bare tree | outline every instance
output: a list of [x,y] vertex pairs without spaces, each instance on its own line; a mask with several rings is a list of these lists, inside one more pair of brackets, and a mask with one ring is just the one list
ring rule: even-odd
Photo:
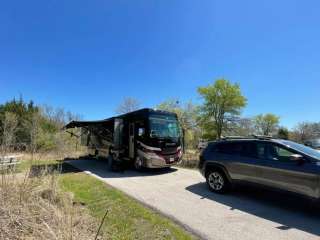
[[55,108],[51,106],[47,105],[44,105],[40,107],[40,111],[41,115],[53,124],[59,128],[60,128],[66,124],[66,123],[71,121],[74,120],[79,120],[83,118],[80,115],[72,113],[73,112],[67,111],[66,111],[62,108]]
[[37,139],[39,135],[40,129],[40,117],[38,113],[33,113],[31,119],[30,123],[29,121],[29,125],[30,143],[30,151],[32,155],[32,160],[34,157],[35,152],[36,154],[37,148]]
[[198,118],[199,106],[195,105],[190,101],[183,104],[177,99],[169,99],[165,101],[156,106],[157,109],[176,113],[182,128],[183,128],[184,132],[185,140],[185,147],[188,148],[195,148],[197,145],[199,141],[200,135],[201,137],[201,132],[200,128],[198,124]]
[[123,100],[117,108],[116,111],[117,114],[123,114],[134,111],[138,109],[139,109],[140,105],[139,101],[136,99],[131,97],[127,97],[123,99]]
[[229,119],[228,124],[225,131],[224,130],[224,134],[228,135],[243,136],[249,136],[255,133],[255,129],[253,120],[251,118],[241,117],[236,117],[238,118]]
[[292,139],[298,142],[304,143],[307,140],[311,140],[309,139],[320,137],[320,123],[302,122],[301,121],[294,129],[292,135]]
[[5,115],[4,120],[2,126],[2,131],[1,148],[1,152],[4,156],[6,154],[10,147],[15,141],[15,133],[17,130],[18,123],[17,116],[13,113],[9,112],[5,112]]

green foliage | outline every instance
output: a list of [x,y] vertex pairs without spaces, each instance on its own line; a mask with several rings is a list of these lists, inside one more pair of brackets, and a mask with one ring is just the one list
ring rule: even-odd
[[202,134],[201,133],[201,138],[207,140],[213,140],[218,138],[215,125],[213,121],[208,118],[204,118],[200,116],[199,117],[199,124]]
[[25,103],[21,97],[18,101],[14,99],[5,103],[0,105],[0,139],[3,139],[4,133],[4,126],[7,114],[13,114],[18,122],[13,136],[14,141],[11,145],[18,146],[27,146],[30,151],[35,151],[39,150],[48,151],[57,148],[57,143],[58,141],[66,140],[66,138],[58,138],[56,137],[67,120],[79,117],[67,112],[67,113],[60,109],[55,110],[47,106],[43,108],[36,106],[31,100],[29,103]]
[[[18,101],[14,99],[11,101],[7,102],[4,104],[0,105],[0,130],[1,128],[2,130],[6,112],[10,112],[15,114],[17,118],[18,123],[17,128],[17,130],[15,134],[15,138],[18,143],[25,143],[30,142],[30,138],[29,135],[28,130],[26,127],[27,122],[30,121],[33,114],[39,112],[39,108],[35,106],[33,102],[31,100],[28,104],[24,102],[22,98],[21,97]],[[4,134],[0,131],[0,135]]]
[[278,138],[288,140],[289,138],[289,130],[287,128],[283,127],[282,127],[278,129],[278,135],[277,133]]
[[261,114],[257,115],[254,119],[255,126],[259,134],[266,135],[271,135],[277,129],[280,119],[280,117],[271,113],[266,113],[268,114]]
[[204,100],[204,104],[202,107],[202,127],[207,135],[209,129],[210,131],[209,135],[214,136],[214,134],[217,138],[221,138],[222,132],[226,127],[229,119],[240,114],[241,109],[246,106],[247,102],[246,98],[242,95],[240,87],[238,84],[233,84],[227,80],[223,79],[217,79],[214,83],[209,85],[205,87],[199,87],[198,92]]

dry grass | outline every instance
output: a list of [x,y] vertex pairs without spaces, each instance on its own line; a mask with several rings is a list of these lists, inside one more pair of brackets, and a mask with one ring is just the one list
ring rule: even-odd
[[20,152],[8,154],[11,155],[22,155],[21,159],[22,159],[25,161],[43,161],[47,160],[49,161],[66,158],[66,157],[75,159],[87,154],[88,153],[84,150],[80,151],[76,151],[64,153],[58,152],[40,152],[33,154],[25,152],[23,153]]
[[29,170],[23,173],[9,172],[1,172],[0,187],[0,239],[6,240],[27,239],[62,239],[94,239],[95,234],[98,224],[94,218],[87,212],[88,210],[79,205],[74,204],[72,195],[59,190],[57,179],[59,173],[55,172],[48,174],[45,169],[35,177],[29,178]]
[[87,151],[78,151],[74,152],[71,152],[66,154],[53,152],[45,152],[32,154],[25,152],[20,153],[22,152],[11,153],[7,155],[18,155],[19,157],[20,163],[16,168],[16,170],[21,172],[22,171],[24,172],[29,170],[32,166],[39,165],[44,165],[57,164],[58,161],[67,158],[77,159],[81,156],[87,155]]
[[181,164],[179,166],[187,168],[197,168],[199,161],[199,151],[195,149],[186,149],[184,154],[183,157]]
[[[21,158],[21,163],[18,168],[0,172],[0,240],[16,240],[35,239],[58,240],[74,239],[79,240],[95,239],[96,233],[105,212],[108,208],[108,214],[102,226],[98,239],[197,239],[170,220],[146,208],[117,190],[109,187],[99,180],[82,173],[78,173],[73,169],[68,170],[67,164],[60,161],[61,157],[54,154],[38,154],[32,155],[24,154]],[[74,157],[81,153],[74,153]]]

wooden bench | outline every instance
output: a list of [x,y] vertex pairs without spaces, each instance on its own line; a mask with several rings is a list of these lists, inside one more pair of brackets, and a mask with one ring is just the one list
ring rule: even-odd
[[18,160],[19,156],[14,155],[10,155],[8,156],[0,157],[0,170],[6,169],[10,169],[15,168],[16,165],[20,163],[19,158]]

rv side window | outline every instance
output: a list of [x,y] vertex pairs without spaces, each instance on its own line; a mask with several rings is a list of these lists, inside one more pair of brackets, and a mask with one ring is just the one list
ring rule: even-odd
[[145,132],[145,128],[139,128],[138,131],[138,136],[142,137],[143,135],[144,137]]
[[130,136],[132,136],[134,133],[134,128],[133,124],[130,124],[129,131]]

